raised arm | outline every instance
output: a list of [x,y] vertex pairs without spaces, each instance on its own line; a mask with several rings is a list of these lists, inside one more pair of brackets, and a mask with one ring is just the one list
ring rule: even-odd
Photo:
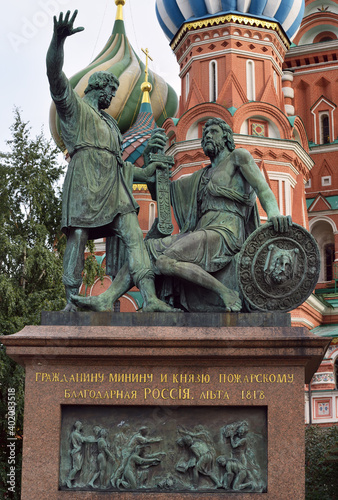
[[286,232],[292,223],[291,216],[282,216],[279,209],[276,198],[264,178],[250,153],[246,150],[242,148],[234,150],[235,162],[240,168],[243,175],[255,191],[263,208],[267,215],[270,222],[272,222],[276,231]]
[[54,15],[54,30],[52,39],[47,53],[47,57],[46,61],[47,65],[47,74],[50,85],[51,91],[54,95],[61,95],[66,88],[68,81],[66,76],[62,70],[64,61],[64,43],[67,37],[84,30],[83,26],[73,29],[73,25],[78,12],[76,9],[71,18],[69,10],[63,19],[63,13],[61,12],[58,19]]

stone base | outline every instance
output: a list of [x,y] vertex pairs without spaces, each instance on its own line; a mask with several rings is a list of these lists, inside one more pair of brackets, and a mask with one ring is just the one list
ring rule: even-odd
[[[57,325],[27,326],[19,333],[3,338],[8,355],[26,367],[22,500],[100,499],[109,498],[151,500],[166,498],[215,500],[247,498],[251,494],[269,500],[301,499],[305,498],[304,473],[304,383],[308,383],[317,369],[329,344],[329,339],[313,337],[306,329],[287,326],[219,326],[218,321],[228,324],[226,318],[212,318],[212,326],[165,326],[163,315],[159,326],[77,326]],[[82,420],[84,437],[93,434],[93,424],[107,427],[112,436],[118,426],[118,416],[123,421],[137,422],[138,429],[128,429],[131,434],[139,430],[141,423],[147,427],[151,436],[162,436],[160,443],[155,444],[146,453],[161,451],[166,438],[172,442],[163,462],[170,463],[168,455],[178,453],[178,439],[185,431],[198,433],[197,426],[204,425],[214,437],[218,454],[226,455],[225,438],[218,438],[225,425],[238,420],[245,420],[259,427],[266,442],[255,452],[266,471],[261,474],[266,483],[265,493],[236,492],[216,487],[206,475],[199,475],[200,486],[190,491],[173,491],[166,487],[153,491],[129,491],[125,490],[104,492],[89,488],[76,491],[76,481],[68,488],[65,481],[72,465],[70,433],[76,420]],[[176,473],[177,456],[172,458],[172,469],[175,474],[191,482],[190,474]],[[221,480],[227,469],[218,468],[218,476]],[[155,465],[148,473],[160,472],[160,465]],[[91,315],[90,324],[103,322]],[[166,436],[173,428],[175,433],[170,439]],[[132,314],[139,317],[142,324],[144,314]]]

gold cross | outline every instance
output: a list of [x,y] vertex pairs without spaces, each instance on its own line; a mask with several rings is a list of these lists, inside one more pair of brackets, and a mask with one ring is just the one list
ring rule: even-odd
[[141,48],[142,52],[146,55],[146,59],[145,74],[145,81],[148,82],[148,60],[150,59],[152,61],[154,60],[150,57],[148,48],[145,49]]

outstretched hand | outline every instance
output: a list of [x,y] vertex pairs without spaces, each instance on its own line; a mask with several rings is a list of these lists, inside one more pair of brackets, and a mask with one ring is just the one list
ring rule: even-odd
[[74,28],[73,25],[78,12],[76,9],[70,19],[70,13],[72,12],[68,11],[63,19],[63,13],[61,12],[58,19],[54,15],[54,33],[59,40],[63,40],[72,35],[85,29],[82,27]]
[[289,227],[292,226],[292,221],[291,216],[284,216],[280,215],[278,216],[274,216],[269,218],[269,222],[272,222],[275,231],[283,233],[288,231]]

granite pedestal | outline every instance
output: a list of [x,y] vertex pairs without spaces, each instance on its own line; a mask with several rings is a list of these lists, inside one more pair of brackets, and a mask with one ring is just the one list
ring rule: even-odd
[[[205,500],[261,498],[268,500],[305,499],[304,472],[304,383],[308,383],[317,369],[329,344],[329,339],[315,337],[304,328],[291,327],[289,314],[165,314],[45,313],[42,326],[27,326],[21,332],[3,339],[8,355],[26,368],[23,459],[22,500],[94,500],[105,499],[138,500],[173,499]],[[121,483],[119,491],[100,491],[100,478],[95,479],[95,488],[88,487],[77,490],[75,480],[67,487],[66,480],[72,466],[70,434],[74,423],[80,420],[83,424],[82,434],[87,437],[105,426],[122,429],[127,420],[145,426],[151,436],[163,436],[148,453],[161,451],[166,439],[172,443],[148,474],[159,474],[162,467],[171,460],[173,474],[166,474],[166,481],[158,481],[157,490],[148,492],[143,486],[132,492]],[[201,474],[201,486],[192,485],[190,491],[180,490],[181,486],[173,483],[178,476],[190,480],[177,465],[177,457],[168,455],[178,453],[178,438],[188,432],[198,434],[197,427],[209,428],[215,437],[230,423],[236,421],[258,422],[261,444],[257,447],[262,471],[262,492],[251,493],[249,487],[241,491],[229,491],[223,486],[216,488],[209,476]],[[226,465],[218,466],[219,481],[226,475]],[[224,454],[224,440],[216,438],[219,447],[218,454]],[[170,437],[174,423],[179,430]],[[86,458],[82,456],[78,475]]]

